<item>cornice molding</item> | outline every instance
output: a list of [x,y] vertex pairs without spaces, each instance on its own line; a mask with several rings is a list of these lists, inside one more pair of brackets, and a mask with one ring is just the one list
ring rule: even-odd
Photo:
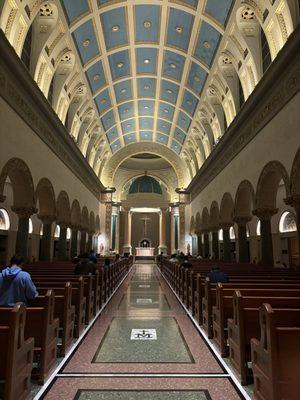
[[0,95],[5,101],[23,120],[49,148],[66,166],[86,187],[97,199],[100,199],[100,195],[104,187],[95,173],[79,149],[37,85],[22,62],[17,55],[0,28]]
[[299,50],[300,36],[300,27],[299,25],[292,34],[285,45],[245,103],[228,129],[222,137],[201,168],[190,183],[187,189],[191,194],[192,200],[220,173],[260,132],[300,90],[300,54]]

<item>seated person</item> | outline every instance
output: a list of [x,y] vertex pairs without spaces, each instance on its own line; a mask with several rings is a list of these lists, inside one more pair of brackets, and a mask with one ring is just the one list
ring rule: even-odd
[[74,274],[78,275],[82,275],[95,274],[96,270],[96,265],[91,261],[90,261],[88,253],[84,253],[83,255],[79,256],[79,261],[76,266],[74,270]]
[[178,260],[176,256],[176,254],[172,254],[170,260],[168,261],[173,262],[178,262]]
[[214,266],[207,276],[210,280],[211,283],[224,283],[228,282],[228,275],[224,272],[220,270],[219,266]]
[[109,258],[105,258],[104,263],[104,268],[109,268],[110,266],[110,259]]
[[97,264],[97,260],[94,250],[91,250],[89,256],[89,260],[95,264]]
[[116,253],[115,257],[115,261],[118,261],[120,258],[120,254]]
[[189,262],[189,258],[190,257],[186,256],[184,257],[184,261],[181,265],[181,267],[186,268],[191,268],[194,266]]
[[12,307],[18,302],[23,302],[26,306],[28,300],[31,300],[38,296],[37,290],[31,279],[30,274],[22,270],[22,266],[24,262],[23,257],[16,255],[10,260],[10,266],[1,271],[0,278],[0,306],[8,306]]

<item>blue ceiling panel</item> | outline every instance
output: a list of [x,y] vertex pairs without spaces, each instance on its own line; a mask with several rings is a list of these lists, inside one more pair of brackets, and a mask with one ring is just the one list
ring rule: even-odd
[[173,119],[174,111],[174,107],[166,103],[159,102],[159,117],[165,118],[166,119],[170,121],[174,120]]
[[174,83],[170,82],[171,81],[162,80],[161,87],[161,93],[160,98],[171,103],[176,104],[177,98],[178,96],[179,86]]
[[164,120],[158,119],[157,122],[157,131],[159,131],[167,135],[171,134],[170,133],[171,127],[171,123],[168,122]]
[[135,131],[136,128],[135,121],[134,119],[131,119],[121,123],[122,129],[123,134],[124,134]]
[[167,50],[164,54],[163,69],[162,75],[166,77],[169,77],[174,79],[180,82],[184,65],[185,61],[185,57],[182,56],[176,53]]
[[177,9],[171,8],[170,10],[169,17],[167,33],[167,44],[172,47],[178,48],[182,50],[187,51],[189,43],[192,26],[194,18],[191,14]]
[[198,0],[180,0],[182,1],[178,1],[178,3],[182,3],[191,7],[195,9],[196,7],[197,9]]
[[209,66],[211,66],[213,59],[221,37],[221,34],[213,27],[204,21],[202,21],[201,28],[198,37],[194,55],[199,59]]
[[101,114],[110,108],[112,107],[108,89],[106,89],[98,95],[95,99],[95,100],[99,114]]
[[132,102],[128,102],[123,104],[118,107],[119,112],[120,120],[123,120],[128,118],[132,118],[134,115],[134,103]]
[[116,124],[115,119],[114,113],[112,109],[111,111],[107,112],[101,119],[102,124],[105,130],[107,130],[111,127]]
[[127,50],[124,50],[119,52],[111,54],[109,57],[110,68],[111,70],[113,80],[116,80],[126,76],[130,76],[130,65],[129,54]]
[[160,6],[146,4],[148,5],[139,5],[135,7],[135,38],[136,42],[144,42],[157,43],[159,42],[160,22]]
[[109,142],[110,143],[114,142],[118,137],[119,136],[118,132],[117,127],[113,127],[113,128],[109,130],[106,134],[107,138]]
[[136,142],[136,134],[134,133],[130,133],[132,134],[125,135],[124,138],[125,145],[128,144],[135,142]]
[[86,14],[90,11],[88,1],[86,0],[62,0],[61,2],[63,6],[69,24],[76,20],[77,18]]
[[198,99],[188,91],[186,90],[185,89],[183,100],[181,106],[182,109],[192,116],[193,116],[196,108],[198,104]]
[[181,151],[182,147],[179,143],[174,140],[172,140],[171,147],[171,149],[179,155]]
[[119,103],[127,100],[132,99],[132,93],[131,80],[125,80],[127,81],[123,81],[114,85],[114,89],[117,102]]
[[106,12],[101,15],[101,19],[104,36],[106,47],[109,50],[121,46],[128,44],[127,28],[126,30],[127,25],[125,7],[120,7]]
[[91,90],[93,94],[103,87],[106,83],[102,62],[98,61],[89,68],[86,73],[89,83]]
[[110,146],[113,153],[114,153],[120,149],[121,147],[121,143],[119,139],[116,141]]
[[157,66],[157,49],[153,48],[138,48],[136,51],[137,74],[156,74]]
[[232,5],[233,0],[222,0],[222,5],[220,8],[220,0],[207,0],[206,6],[205,9],[205,13],[211,16],[223,25],[225,25],[226,22]]
[[99,53],[99,49],[95,34],[94,28],[92,20],[88,20],[88,21],[78,27],[73,33],[73,37],[77,47],[82,63],[85,64],[95,58]]
[[186,132],[188,132],[191,122],[191,120],[184,112],[180,111],[178,115],[177,124],[178,126]]
[[186,134],[178,128],[176,126],[174,133],[174,137],[179,143],[183,144],[186,138]]
[[139,125],[140,129],[150,129],[152,130],[154,125],[154,121],[153,118],[146,118],[142,117],[144,118],[139,118]]
[[100,7],[106,5],[108,5],[110,3],[114,3],[117,1],[113,0],[98,0],[98,3]]
[[138,103],[138,109],[139,115],[153,116],[154,114],[154,101],[150,100],[139,100]]
[[193,62],[192,62],[187,82],[187,84],[193,91],[199,95],[202,91],[205,82],[207,77],[207,73],[202,67],[197,64]]
[[140,131],[140,139],[143,140],[153,140],[153,133],[149,131]]
[[157,133],[156,136],[156,141],[163,144],[167,145],[168,143],[169,137],[159,133]]
[[138,92],[138,96],[141,97],[150,97],[154,98],[155,97],[156,87],[156,80],[157,79],[145,77],[147,78],[138,78],[137,80]]

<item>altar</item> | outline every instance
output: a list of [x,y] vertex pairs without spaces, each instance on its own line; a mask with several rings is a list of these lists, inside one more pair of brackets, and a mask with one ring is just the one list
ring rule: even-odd
[[136,256],[151,257],[155,256],[154,255],[155,248],[149,247],[136,247]]

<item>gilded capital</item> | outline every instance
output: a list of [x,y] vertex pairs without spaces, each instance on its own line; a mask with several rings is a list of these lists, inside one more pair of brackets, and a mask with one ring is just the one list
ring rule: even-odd
[[273,215],[277,214],[278,210],[278,208],[274,209],[262,208],[258,208],[254,210],[253,209],[252,214],[256,216],[261,220],[270,220]]

